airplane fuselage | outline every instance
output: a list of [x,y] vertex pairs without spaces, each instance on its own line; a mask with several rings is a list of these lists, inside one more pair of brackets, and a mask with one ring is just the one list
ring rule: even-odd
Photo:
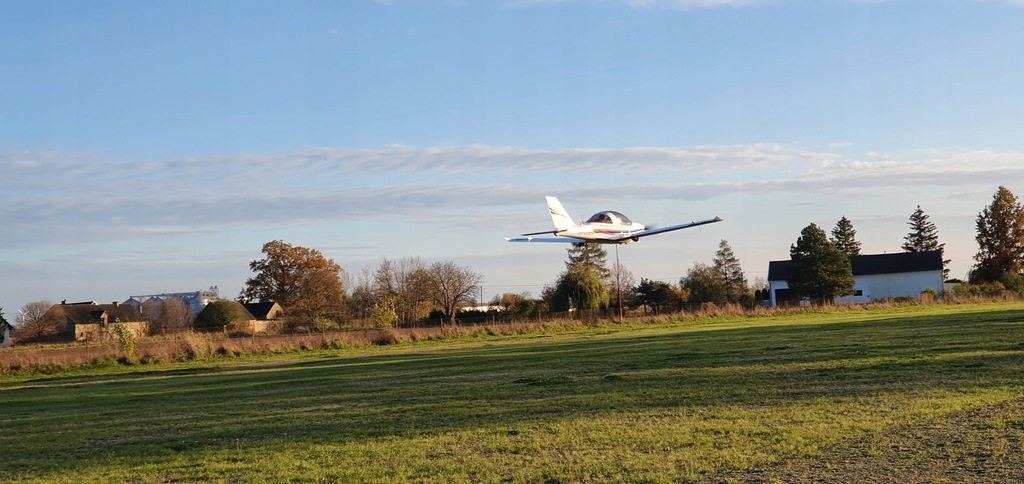
[[575,227],[571,227],[561,231],[555,231],[554,235],[579,239],[582,241],[592,241],[623,244],[631,243],[635,241],[630,236],[643,230],[643,226],[636,224],[629,228],[619,227],[607,224],[585,224]]
[[555,235],[580,239],[584,241],[593,241],[607,243],[627,244],[636,241],[630,237],[634,234],[644,231],[646,227],[642,224],[633,222],[623,214],[613,211],[604,211],[596,213],[583,223],[570,226],[554,232]]

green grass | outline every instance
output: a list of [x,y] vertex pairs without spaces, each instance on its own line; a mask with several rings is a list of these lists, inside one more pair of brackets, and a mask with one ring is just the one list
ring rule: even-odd
[[[209,480],[308,481],[664,481],[692,480],[816,456],[830,446],[931,419],[1024,398],[1024,304],[1010,303],[924,306],[812,313],[776,317],[602,327],[570,333],[410,344],[202,362],[81,370],[65,375],[0,377],[0,457],[0,480],[165,482]],[[1019,414],[990,419],[989,426],[1022,426]]]

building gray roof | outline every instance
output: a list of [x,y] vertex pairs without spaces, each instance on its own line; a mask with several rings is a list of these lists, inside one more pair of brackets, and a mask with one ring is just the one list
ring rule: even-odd
[[[854,276],[933,271],[943,271],[942,250],[935,251],[851,256],[850,260]],[[788,280],[791,260],[769,261],[768,281]]]

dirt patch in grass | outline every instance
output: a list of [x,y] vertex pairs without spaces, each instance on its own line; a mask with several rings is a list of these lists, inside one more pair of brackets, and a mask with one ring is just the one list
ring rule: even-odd
[[743,482],[1024,482],[1024,397],[994,405],[894,428],[824,449],[817,456],[787,461],[772,467],[740,471],[711,477],[706,481],[716,483]]

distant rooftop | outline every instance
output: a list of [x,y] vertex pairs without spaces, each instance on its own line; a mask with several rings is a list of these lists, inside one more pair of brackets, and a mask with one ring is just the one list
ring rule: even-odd
[[[882,254],[851,256],[850,260],[854,276],[932,271],[943,269],[942,256],[942,250],[923,252],[908,252],[888,254]],[[788,280],[791,260],[769,261],[768,280],[773,281]]]

